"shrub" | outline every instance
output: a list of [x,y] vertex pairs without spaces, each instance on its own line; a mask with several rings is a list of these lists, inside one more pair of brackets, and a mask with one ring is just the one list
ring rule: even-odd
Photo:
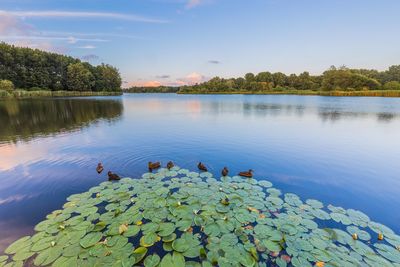
[[6,80],[0,80],[0,90],[13,91],[14,89],[14,85],[12,81]]
[[385,83],[383,88],[385,89],[383,90],[400,90],[400,82],[396,81],[392,81]]

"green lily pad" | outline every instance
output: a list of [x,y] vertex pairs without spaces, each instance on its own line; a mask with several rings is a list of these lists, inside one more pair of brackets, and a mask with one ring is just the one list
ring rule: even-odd
[[157,254],[154,254],[147,256],[145,260],[144,261],[144,266],[147,267],[156,267],[160,262],[160,258]]
[[80,244],[83,248],[87,248],[92,246],[99,242],[102,237],[102,233],[97,232],[93,232],[88,234],[80,240]]

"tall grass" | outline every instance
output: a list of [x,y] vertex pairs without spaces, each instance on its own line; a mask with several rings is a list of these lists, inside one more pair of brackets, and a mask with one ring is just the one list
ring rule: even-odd
[[102,91],[98,92],[86,91],[83,92],[79,91],[54,91],[40,90],[36,91],[18,90],[8,91],[4,90],[0,90],[0,98],[25,98],[48,97],[72,97],[77,96],[75,97],[82,96],[111,96],[122,95],[122,92],[114,92]]

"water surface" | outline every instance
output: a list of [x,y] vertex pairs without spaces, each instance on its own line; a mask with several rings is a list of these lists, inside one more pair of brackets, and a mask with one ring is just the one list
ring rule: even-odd
[[60,208],[70,194],[84,191],[106,179],[106,174],[98,175],[95,170],[96,164],[101,161],[107,170],[115,171],[122,176],[137,177],[146,171],[146,163],[151,160],[159,160],[165,163],[171,159],[183,168],[195,169],[197,161],[203,161],[213,173],[219,174],[222,167],[228,166],[232,173],[251,168],[255,171],[256,178],[269,180],[284,192],[293,192],[304,198],[316,198],[328,204],[361,210],[370,216],[372,220],[384,223],[399,233],[400,208],[400,98],[352,98],[305,96],[184,96],[172,94],[135,94],[116,97],[39,99],[0,102],[0,250],[19,237],[33,232],[33,226],[44,218],[51,211]]

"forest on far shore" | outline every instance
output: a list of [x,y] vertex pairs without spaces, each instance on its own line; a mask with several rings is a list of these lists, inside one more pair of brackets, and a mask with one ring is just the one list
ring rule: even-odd
[[122,80],[119,72],[115,67],[105,64],[94,66],[88,63],[72,57],[43,51],[36,49],[18,47],[4,43],[0,43],[0,90],[11,91],[15,89],[22,89],[30,91],[38,91],[42,90],[57,91],[91,91],[95,92],[106,91],[112,92],[121,91]]
[[321,94],[332,92],[358,92],[359,95],[366,91],[377,91],[381,90],[390,91],[400,91],[400,65],[394,65],[383,71],[364,69],[352,69],[344,66],[336,68],[334,65],[320,75],[312,75],[308,72],[304,72],[298,75],[294,74],[287,75],[281,72],[272,73],[270,72],[261,72],[257,74],[247,73],[244,77],[224,79],[226,78],[215,77],[206,82],[198,84],[178,87],[168,87],[164,86],[158,87],[133,87],[126,90],[128,92],[138,93],[143,92],[157,92],[162,93],[166,92],[189,93],[245,93],[292,92],[296,93],[309,92],[321,92]]

